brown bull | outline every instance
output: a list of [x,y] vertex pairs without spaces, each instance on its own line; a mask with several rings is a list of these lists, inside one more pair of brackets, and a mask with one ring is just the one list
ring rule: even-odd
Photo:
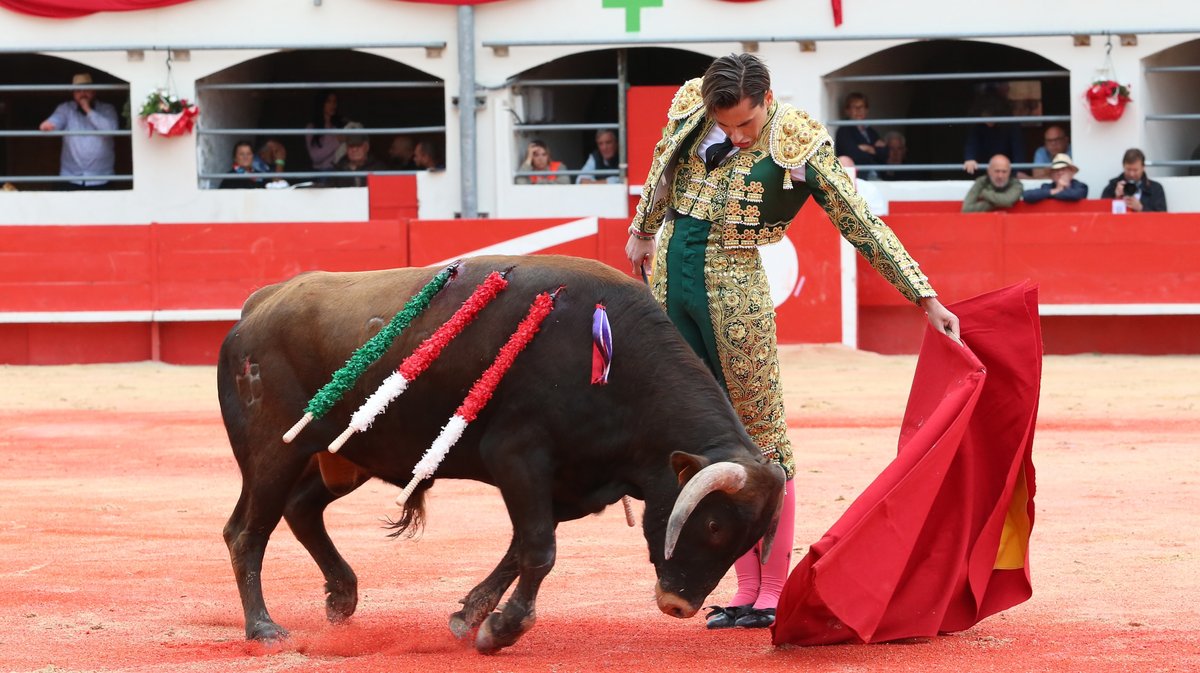
[[[268,614],[262,594],[261,568],[268,539],[282,516],[326,577],[326,614],[331,621],[347,620],[357,607],[357,577],[328,537],[323,518],[324,507],[373,477],[401,486],[410,479],[413,467],[540,292],[565,286],[535,339],[517,359],[491,400],[438,467],[435,478],[474,479],[499,488],[514,526],[510,547],[491,574],[468,593],[449,625],[458,638],[475,632],[475,648],[489,653],[512,644],[534,624],[536,592],[556,559],[556,524],[599,512],[625,495],[645,501],[643,530],[658,579],[655,590],[660,610],[675,617],[692,617],[734,561],[774,527],[783,488],[783,472],[763,459],[713,377],[683,341],[644,286],[599,263],[570,257],[474,257],[463,262],[455,276],[378,362],[371,365],[339,404],[286,445],[280,437],[302,413],[308,399],[433,276],[437,269],[406,269],[357,273],[309,273],[254,293],[221,348],[217,384],[224,421],[243,478],[240,498],[224,530],[244,610],[246,638],[269,641],[288,635]],[[325,451],[361,402],[425,338],[442,324],[491,271],[510,268],[509,286],[365,432],[354,435],[336,456]],[[590,385],[592,313],[597,303],[605,303],[611,320],[615,353],[608,386]],[[424,494],[434,480],[425,480],[409,498],[395,528],[412,533],[423,521]],[[515,579],[516,587],[501,610],[493,612]]]

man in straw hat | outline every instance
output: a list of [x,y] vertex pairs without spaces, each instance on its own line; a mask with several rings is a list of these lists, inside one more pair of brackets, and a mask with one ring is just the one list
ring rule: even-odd
[[1037,188],[1024,191],[1023,199],[1028,203],[1035,203],[1048,199],[1054,199],[1062,201],[1078,201],[1087,197],[1088,191],[1088,186],[1074,178],[1079,169],[1068,154],[1061,153],[1054,156],[1050,168],[1050,181]]
[[[48,118],[39,125],[41,131],[109,131],[118,129],[118,117],[116,109],[110,104],[95,100],[95,90],[85,87],[92,84],[92,77],[86,73],[75,74],[72,80],[73,89],[73,100],[60,104]],[[63,135],[60,168],[60,175],[78,177],[113,175],[114,170],[114,142],[112,136],[100,135]],[[79,179],[63,183],[62,188],[70,190],[93,189],[108,189],[108,180]]]

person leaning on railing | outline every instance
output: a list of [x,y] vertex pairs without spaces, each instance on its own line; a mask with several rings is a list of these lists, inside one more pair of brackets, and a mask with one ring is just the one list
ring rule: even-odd
[[[520,172],[556,172],[564,169],[562,162],[552,160],[548,147],[544,141],[535,139],[529,142],[525,159],[519,168]],[[516,178],[516,184],[571,184],[571,178],[566,175],[521,175]]]
[[[111,105],[95,99],[95,91],[91,89],[75,89],[73,93],[73,100],[58,105],[52,114],[38,126],[41,131],[111,131],[118,129],[118,116],[115,108]],[[112,175],[114,171],[114,142],[112,136],[96,135],[63,135],[60,168],[60,175],[78,177]],[[109,189],[108,180],[90,180],[82,179],[61,183],[59,188],[66,190],[86,190]],[[73,76],[72,85],[92,84],[92,77],[85,72]]]
[[[616,132],[610,129],[602,129],[596,132],[595,139],[596,150],[590,153],[580,171],[598,170],[619,170],[620,164]],[[617,175],[604,176],[595,174],[581,173],[576,180],[576,184],[597,184],[601,183],[616,184],[621,183],[621,177]]]
[[1032,204],[1048,199],[1063,201],[1079,201],[1086,198],[1089,190],[1087,185],[1074,178],[1079,169],[1073,162],[1070,156],[1064,153],[1054,156],[1050,167],[1049,182],[1043,183],[1040,187],[1025,191],[1023,197],[1026,202]]
[[1022,198],[1023,186],[1021,181],[1012,175],[1011,161],[1003,155],[995,155],[989,161],[986,175],[977,178],[964,199],[961,212],[987,212],[1010,208]]

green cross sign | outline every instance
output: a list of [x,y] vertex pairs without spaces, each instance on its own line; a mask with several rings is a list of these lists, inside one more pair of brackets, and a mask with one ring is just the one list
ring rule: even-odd
[[625,9],[626,13],[626,32],[640,32],[640,10],[644,8],[663,7],[663,0],[602,0],[602,7],[607,9],[612,8],[618,8]]

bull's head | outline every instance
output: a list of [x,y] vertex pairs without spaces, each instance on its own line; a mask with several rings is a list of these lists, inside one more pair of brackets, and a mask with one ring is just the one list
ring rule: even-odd
[[668,615],[684,618],[693,616],[736,559],[763,539],[761,558],[765,560],[768,556],[780,514],[785,476],[780,465],[762,459],[712,462],[705,457],[676,451],[670,459],[682,487],[668,521],[664,544],[663,560],[656,564],[659,578],[656,593],[659,608]]

